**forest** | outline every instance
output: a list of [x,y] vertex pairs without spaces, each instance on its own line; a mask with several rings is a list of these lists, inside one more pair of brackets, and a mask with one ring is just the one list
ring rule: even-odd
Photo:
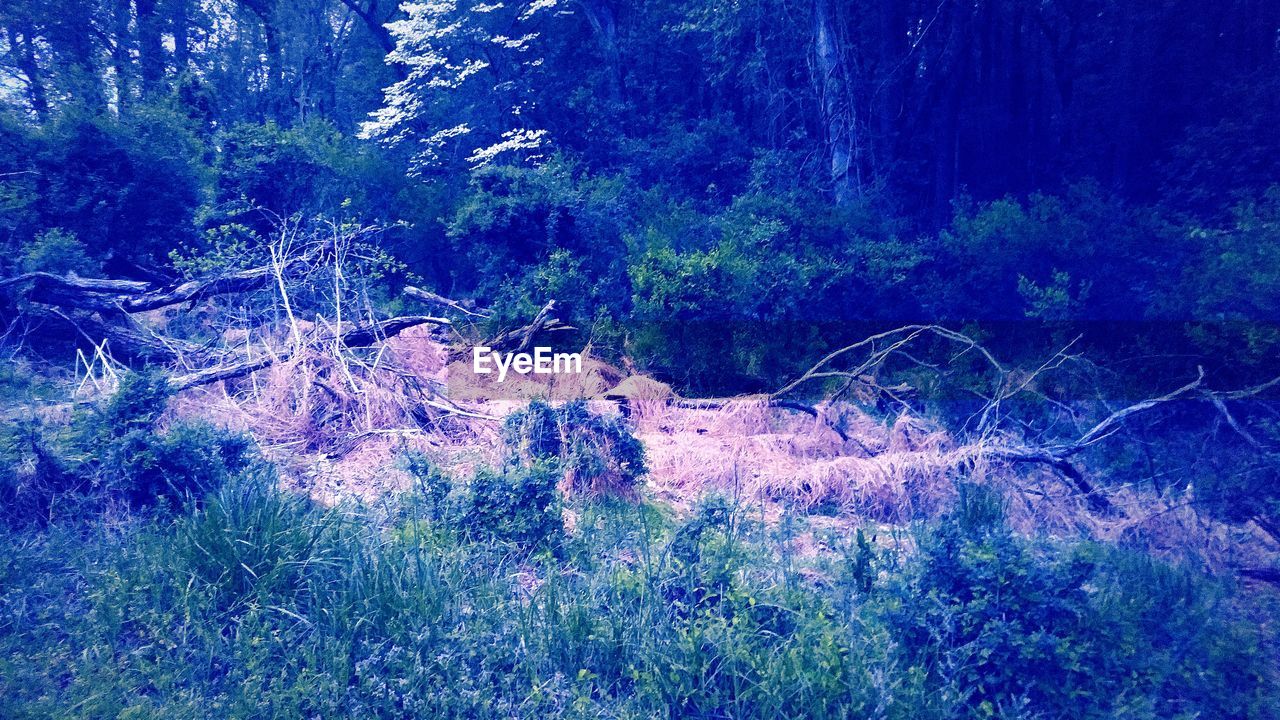
[[[478,0],[0,0],[0,718],[1280,718],[1280,4],[1269,0]],[[556,361],[547,372],[507,371],[522,353]]]

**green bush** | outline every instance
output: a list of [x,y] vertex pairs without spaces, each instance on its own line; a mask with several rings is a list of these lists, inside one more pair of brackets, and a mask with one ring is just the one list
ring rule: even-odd
[[0,515],[9,525],[44,524],[59,516],[78,516],[114,502],[134,508],[180,505],[200,498],[258,461],[248,438],[201,422],[177,422],[164,429],[159,425],[171,392],[166,377],[158,370],[126,374],[116,392],[101,404],[77,411],[68,424],[27,420],[0,434]]
[[133,507],[147,507],[159,501],[178,502],[200,498],[243,469],[253,460],[248,438],[226,432],[206,423],[176,423],[167,430],[161,430],[158,425],[171,393],[167,378],[162,372],[154,370],[126,375],[117,391],[100,410],[81,421],[84,429],[80,441],[88,458],[83,470],[95,473],[98,484],[105,492],[123,498]]
[[629,496],[634,492],[641,477],[647,472],[643,444],[633,436],[622,418],[602,416],[591,412],[584,400],[578,399],[556,408],[540,400],[533,401],[524,409],[511,414],[503,423],[503,440],[516,461],[527,465],[542,462],[553,464],[563,474],[569,492],[600,496],[606,494]]
[[89,490],[90,480],[76,470],[74,464],[63,457],[47,436],[41,424],[35,421],[24,421],[0,430],[0,521],[9,526],[42,525],[51,522],[55,517],[75,514],[81,504],[78,500]]
[[526,466],[511,465],[500,471],[483,468],[475,473],[470,488],[469,500],[462,518],[462,528],[465,534],[476,538],[509,541],[528,546],[545,547],[557,544],[563,531],[560,496],[557,486],[559,478],[555,467],[545,462],[536,462]]
[[1187,570],[1165,566],[1132,553],[1089,545],[1041,545],[1018,538],[1004,525],[1000,505],[991,492],[970,486],[962,493],[960,507],[922,540],[920,556],[888,591],[892,601],[880,606],[911,667],[929,668],[928,684],[942,701],[967,708],[964,717],[1047,715],[1057,717],[1263,717],[1271,688],[1260,649],[1243,624],[1220,605],[1221,591]]
[[414,479],[413,493],[409,494],[409,501],[420,505],[426,511],[428,520],[434,524],[441,524],[453,519],[453,510],[449,502],[453,487],[452,479],[427,458],[423,453],[409,452],[402,455],[405,468]]
[[269,604],[307,592],[307,568],[311,563],[324,562],[332,522],[307,499],[279,490],[273,473],[253,473],[239,476],[212,495],[210,501],[179,520],[175,527],[176,551],[182,571],[211,593],[211,600],[221,612],[236,612],[252,604]]
[[61,229],[55,228],[38,235],[33,242],[24,249],[19,267],[24,272],[44,271],[59,275],[73,273],[83,276],[95,276],[101,273],[101,262],[93,259],[89,256],[86,246],[71,233]]

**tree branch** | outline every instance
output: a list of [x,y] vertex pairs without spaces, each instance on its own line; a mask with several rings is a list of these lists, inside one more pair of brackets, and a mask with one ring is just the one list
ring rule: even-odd
[[[338,339],[343,346],[351,348],[368,347],[391,338],[411,328],[426,325],[452,326],[448,319],[429,316],[400,316],[381,321],[371,326],[354,328],[341,334]],[[170,385],[176,392],[204,385],[245,376],[286,360],[290,357],[268,354],[259,358],[213,367],[171,379]],[[319,344],[326,344],[333,339],[317,338]]]

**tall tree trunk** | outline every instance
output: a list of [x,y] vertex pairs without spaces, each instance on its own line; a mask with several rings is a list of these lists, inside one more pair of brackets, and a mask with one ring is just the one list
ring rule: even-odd
[[813,33],[815,49],[816,86],[830,165],[829,174],[837,204],[843,203],[861,190],[861,161],[856,124],[856,116],[850,94],[849,80],[829,0],[815,0]]
[[142,89],[144,96],[154,96],[163,90],[165,67],[165,53],[161,39],[162,31],[161,19],[157,12],[157,0],[133,0],[136,14],[139,60]]
[[171,0],[168,5],[170,9],[170,30],[174,39],[174,60],[176,71],[179,75],[186,70],[190,59],[190,14],[190,0]]
[[934,218],[937,225],[944,225],[949,219],[951,212],[951,204],[956,192],[959,160],[959,120],[961,100],[958,81],[943,90],[943,103],[939,110],[939,117],[935,123],[934,154]]
[[933,123],[934,131],[933,145],[934,193],[934,220],[939,225],[946,223],[951,214],[951,205],[959,180],[960,154],[960,122],[963,100],[971,88],[970,77],[973,48],[971,35],[972,7],[948,8],[944,26],[950,28],[950,34],[937,60],[940,70],[931,81],[940,90]]
[[115,0],[112,17],[112,45],[110,55],[116,93],[116,103],[118,111],[123,113],[132,102],[132,85],[131,81],[133,73],[130,51],[131,37],[130,27],[132,16],[131,0]]
[[283,56],[282,47],[277,29],[271,21],[264,20],[263,27],[268,59],[268,91],[270,102],[281,107],[284,105]]
[[260,21],[266,46],[267,78],[267,107],[273,111],[287,107],[287,100],[284,96],[283,67],[283,54],[279,31],[275,22],[275,0],[241,0],[244,7],[250,10]]
[[609,3],[602,0],[579,0],[579,5],[583,10],[602,53],[606,68],[609,98],[616,103],[623,102],[625,91],[622,78],[621,65],[622,56],[617,43],[616,15]]
[[17,33],[9,33],[10,44],[16,49],[18,70],[27,78],[27,92],[30,104],[38,119],[42,123],[47,119],[49,110],[48,95],[32,44],[31,31],[28,26],[24,26]]
[[[1140,70],[1138,39],[1141,29],[1134,9],[1121,2],[1119,9],[1120,34],[1118,67],[1119,73],[1118,88],[1114,89],[1116,101],[1114,107],[1116,112],[1115,133],[1113,137],[1113,157],[1111,171],[1111,182],[1118,187],[1125,187],[1128,183],[1134,151],[1137,140],[1134,136],[1138,113],[1140,90],[1138,77]],[[1061,144],[1065,145],[1065,136]]]

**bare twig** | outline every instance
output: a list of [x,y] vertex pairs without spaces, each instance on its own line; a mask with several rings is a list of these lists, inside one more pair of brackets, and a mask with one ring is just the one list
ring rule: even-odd
[[467,308],[457,301],[450,299],[424,289],[413,286],[406,286],[403,291],[408,296],[426,303],[443,307],[459,312],[470,317],[481,319],[487,319],[492,316],[486,313],[477,312]]

